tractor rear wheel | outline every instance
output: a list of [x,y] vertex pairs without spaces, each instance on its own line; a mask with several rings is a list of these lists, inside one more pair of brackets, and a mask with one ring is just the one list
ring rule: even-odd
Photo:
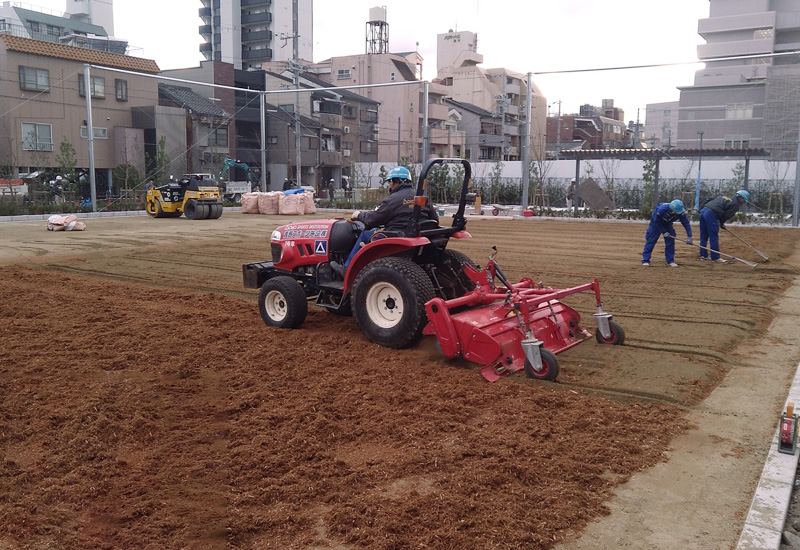
[[449,300],[462,296],[475,288],[475,283],[464,274],[464,268],[468,265],[477,269],[476,264],[465,254],[457,250],[445,249],[442,255],[442,259],[436,266],[436,280],[438,283],[444,299]]
[[542,363],[542,370],[537,372],[526,358],[524,365],[524,369],[528,377],[541,380],[551,381],[556,379],[559,373],[559,366],[557,356],[547,349],[541,348],[540,352]]
[[598,343],[616,345],[623,345],[625,338],[625,332],[620,324],[613,320],[609,320],[609,327],[611,331],[611,334],[609,338],[604,338],[599,329],[596,327],[595,336]]
[[267,280],[262,286],[259,293],[259,310],[263,320],[267,325],[282,328],[296,329],[301,325],[307,316],[308,304],[305,293],[296,280],[287,276],[279,276]]
[[383,257],[366,266],[359,274],[355,281],[352,302],[353,315],[360,330],[368,340],[388,348],[400,349],[415,345],[422,337],[422,331],[427,321],[424,304],[435,296],[432,282],[423,269],[409,259],[396,257]]

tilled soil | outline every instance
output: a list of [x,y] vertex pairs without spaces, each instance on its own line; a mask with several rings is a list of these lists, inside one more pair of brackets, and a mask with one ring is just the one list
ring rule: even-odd
[[[734,349],[763,336],[775,314],[773,304],[798,276],[784,261],[796,247],[795,231],[745,227],[735,231],[770,254],[770,262],[753,269],[743,264],[711,265],[695,260],[696,248],[679,245],[678,270],[654,260],[650,269],[639,266],[645,225],[625,223],[539,220],[469,220],[472,239],[451,243],[481,264],[496,244],[500,265],[513,281],[527,275],[557,288],[599,279],[605,307],[626,330],[626,346],[608,346],[588,341],[560,355],[561,375],[556,383],[532,381],[519,374],[488,384],[473,364],[441,359],[430,336],[413,350],[389,350],[366,342],[352,320],[313,307],[300,330],[281,330],[265,326],[258,315],[255,292],[241,287],[241,264],[268,259],[268,236],[273,227],[294,219],[226,213],[218,220],[153,219],[142,217],[87,220],[87,232],[50,233],[42,222],[0,224],[0,309],[4,320],[0,329],[0,548],[305,548],[309,549],[490,548],[546,548],[580,537],[586,524],[609,513],[608,502],[620,484],[664,461],[676,436],[694,429],[687,414],[717,386],[735,362]],[[582,294],[564,300],[582,313],[587,328],[593,333],[594,295]],[[746,248],[724,239],[722,250],[753,259]]]

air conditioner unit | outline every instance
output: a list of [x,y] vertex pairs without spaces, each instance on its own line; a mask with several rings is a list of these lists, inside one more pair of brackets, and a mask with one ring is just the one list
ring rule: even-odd
[[316,112],[320,112],[321,108],[321,101],[316,100],[314,101],[313,102],[313,111]]
[[351,150],[349,149],[344,149],[343,152],[343,156],[345,157],[349,157],[351,154]]
[[343,132],[346,134],[348,134],[350,131],[350,127],[348,126],[344,126],[343,128]]

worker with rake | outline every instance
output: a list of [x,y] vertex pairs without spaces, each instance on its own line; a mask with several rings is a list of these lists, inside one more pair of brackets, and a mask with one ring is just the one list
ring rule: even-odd
[[675,260],[675,241],[676,233],[672,223],[679,220],[687,232],[687,244],[692,244],[692,230],[682,201],[676,199],[668,203],[660,203],[652,213],[651,220],[646,233],[646,240],[642,255],[642,266],[649,266],[652,252],[660,236],[664,235],[665,255],[666,263],[672,267],[679,267]]
[[729,220],[738,212],[740,207],[751,199],[748,190],[739,190],[733,198],[723,195],[706,201],[703,205],[699,215],[700,221],[700,260],[709,260],[709,253],[707,247],[711,250],[710,259],[714,262],[725,263],[729,261],[720,257],[719,240],[719,228],[725,229],[725,222]]

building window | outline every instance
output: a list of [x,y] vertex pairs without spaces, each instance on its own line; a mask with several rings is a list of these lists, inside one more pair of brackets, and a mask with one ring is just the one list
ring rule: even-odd
[[52,128],[52,124],[34,123],[30,123],[22,122],[22,132],[23,150],[34,151],[53,151]]
[[740,148],[745,149],[750,147],[750,140],[751,136],[748,134],[743,134],[739,135],[735,134],[729,134],[724,136],[725,144],[725,149],[738,149]]
[[268,136],[267,139],[267,143],[270,144],[274,145],[278,144],[278,137],[276,136]]
[[216,128],[208,135],[208,146],[213,146],[228,147],[228,128],[225,126]]
[[370,123],[377,123],[378,119],[378,112],[375,110],[367,109],[361,111],[361,122]]
[[727,105],[726,112],[726,119],[749,119],[753,118],[753,103],[735,103]]
[[279,105],[278,108],[283,111],[289,113],[294,113],[294,104],[282,104],[284,105]]
[[[102,77],[91,77],[91,96],[94,98],[105,98],[105,79]],[[85,79],[83,75],[79,75],[79,94],[81,97],[85,97]]]
[[[107,140],[108,138],[108,129],[103,127],[93,127],[93,138]],[[88,139],[88,126],[81,126],[80,131],[81,138]]]
[[40,69],[29,67],[19,66],[19,75],[20,87],[22,90],[39,91],[49,91],[49,72],[44,69]]
[[360,147],[360,153],[370,153],[377,152],[377,143],[369,141],[359,141]]
[[337,72],[337,80],[343,80],[350,79],[350,69],[339,69]]
[[346,118],[351,119],[355,119],[356,117],[356,110],[354,106],[350,105],[344,105],[342,108],[342,115]]
[[127,80],[119,79],[115,79],[115,96],[118,101],[128,101],[128,85]]

